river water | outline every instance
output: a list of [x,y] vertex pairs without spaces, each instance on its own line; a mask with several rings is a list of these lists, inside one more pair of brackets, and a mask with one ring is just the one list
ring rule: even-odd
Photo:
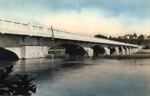
[[62,59],[58,59],[57,62],[54,62],[53,59],[46,58],[42,58],[40,59],[35,59],[21,60],[13,62],[0,61],[1,67],[6,66],[13,64],[14,66],[14,71],[12,74],[27,74],[31,77],[29,78],[34,78],[36,79],[32,82],[37,86],[37,93],[32,95],[33,96],[150,96],[150,59],[126,59],[122,60],[114,59],[82,59],[74,61],[71,61]]

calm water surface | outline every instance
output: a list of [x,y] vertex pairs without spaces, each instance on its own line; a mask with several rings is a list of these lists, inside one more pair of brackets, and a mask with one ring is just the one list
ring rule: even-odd
[[57,65],[55,62],[55,65],[53,59],[43,58],[45,59],[35,59],[21,60],[14,62],[12,62],[0,61],[1,67],[6,66],[10,64],[14,64],[14,72],[11,74],[29,74],[30,77],[36,79],[32,82],[37,86],[37,93],[32,95],[33,96],[150,96],[150,59],[137,59],[139,60],[133,59],[122,60],[112,59],[99,59],[95,60],[91,59],[87,59],[74,61],[67,61],[60,59],[57,60]]

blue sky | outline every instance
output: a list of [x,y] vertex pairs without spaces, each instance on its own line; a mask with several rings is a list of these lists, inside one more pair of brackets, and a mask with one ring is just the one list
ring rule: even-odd
[[48,26],[53,26],[60,29],[83,34],[92,35],[101,34],[105,35],[110,36],[110,35],[115,36],[134,33],[135,31],[138,35],[143,34],[145,34],[150,35],[150,30],[149,32],[150,24],[150,0],[0,0],[0,18],[9,20],[28,23],[29,22],[35,24],[50,27]]

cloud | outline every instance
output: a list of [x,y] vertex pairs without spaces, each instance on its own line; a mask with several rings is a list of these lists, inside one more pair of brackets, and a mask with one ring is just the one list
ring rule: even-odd
[[[20,3],[19,0],[10,0],[9,2],[5,2],[5,0],[0,0],[0,18],[15,21],[28,23],[29,22],[36,24],[40,24],[48,27],[52,26],[60,29],[78,33],[90,35],[102,34],[104,35],[111,36],[109,35],[115,36],[134,33],[135,32],[138,34],[149,34],[150,32],[149,30],[150,26],[150,18],[148,17],[150,12],[149,9],[150,7],[147,7],[148,4],[144,3],[145,1],[150,2],[149,1],[145,0],[144,1],[140,0],[133,1],[125,0],[126,1],[120,0],[114,0],[113,2],[109,0],[104,1],[102,0],[88,0],[87,2],[84,0],[73,2],[70,0],[65,1],[61,0],[50,1],[48,0],[39,0],[35,2],[32,0],[22,0]],[[16,1],[17,3],[13,2]]]
[[127,33],[132,33],[137,32],[135,33],[141,34],[142,33],[147,34],[150,32],[149,29],[149,19],[144,21],[142,21],[137,18],[132,17],[128,17],[124,15],[122,15],[114,17],[107,18],[106,15],[109,15],[109,12],[106,12],[103,10],[92,8],[88,9],[82,9],[80,13],[79,13],[76,11],[65,11],[57,13],[49,13],[49,15],[45,16],[43,20],[41,18],[41,24],[43,24],[45,26],[51,26],[56,27],[63,30],[67,30],[73,32],[85,34],[90,35],[102,34],[107,36],[112,35],[114,36],[123,35]]

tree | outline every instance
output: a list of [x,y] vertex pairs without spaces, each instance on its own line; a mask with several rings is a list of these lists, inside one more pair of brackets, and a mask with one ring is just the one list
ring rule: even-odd
[[149,44],[145,46],[145,49],[150,49],[150,44]]
[[18,80],[13,81],[15,80],[8,80],[8,79],[10,75],[10,73],[14,71],[13,69],[13,65],[9,67],[5,67],[5,70],[0,70],[0,95],[31,95],[31,93],[36,93],[36,85],[35,85],[32,83],[30,82],[35,79],[33,78],[29,79],[29,76],[26,74],[22,76],[18,74],[15,75],[20,79]]
[[111,35],[109,38],[110,39],[112,39]]
[[144,39],[144,35],[141,34],[138,38],[139,39]]
[[100,35],[95,35],[95,37],[107,39],[107,36],[102,35],[98,34]]
[[29,79],[29,76],[26,74],[22,76],[18,74],[15,75],[21,80],[17,81],[13,81],[11,82],[12,84],[12,88],[11,86],[12,91],[11,89],[13,95],[31,95],[32,91],[34,93],[36,93],[36,85],[35,85],[32,83],[30,82],[35,79],[33,78]]
[[136,38],[137,38],[137,34],[135,33],[132,35]]

